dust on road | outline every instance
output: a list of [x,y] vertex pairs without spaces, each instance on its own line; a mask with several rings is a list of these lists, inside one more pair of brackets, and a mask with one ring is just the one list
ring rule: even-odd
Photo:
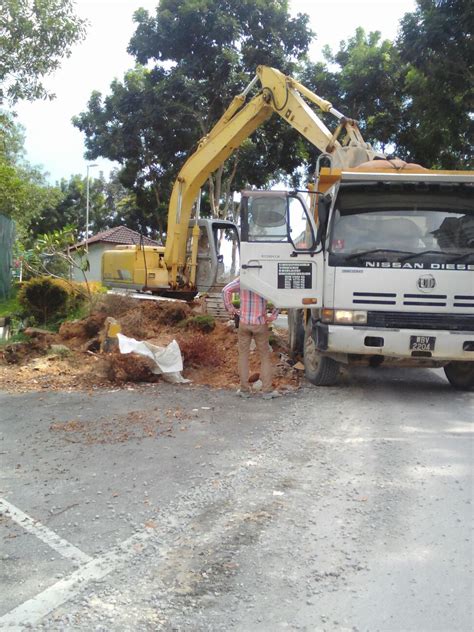
[[[2,457],[5,467],[1,496],[91,558],[91,562],[74,563],[27,533],[5,512],[2,517],[2,582],[4,589],[1,624],[30,624],[34,629],[63,630],[309,630],[472,630],[472,563],[469,527],[472,521],[472,394],[453,392],[437,371],[360,370],[346,374],[339,387],[328,389],[307,388],[274,401],[238,400],[231,391],[157,384],[135,390],[93,393],[35,393],[0,396],[3,426]],[[126,438],[120,434],[129,421],[134,429]]]

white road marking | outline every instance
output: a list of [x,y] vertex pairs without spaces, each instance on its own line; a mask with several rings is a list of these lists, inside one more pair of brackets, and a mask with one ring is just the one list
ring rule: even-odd
[[25,626],[34,626],[57,608],[82,592],[90,581],[101,579],[138,553],[141,549],[143,543],[156,534],[155,529],[146,529],[146,531],[135,534],[120,544],[111,551],[99,557],[92,559],[74,572],[68,577],[60,580],[37,595],[0,617],[0,627],[8,627],[9,630],[16,631],[24,630]]
[[28,532],[35,536],[61,555],[61,556],[82,564],[90,562],[92,558],[70,543],[59,536],[54,532],[37,520],[32,518],[4,499],[0,498],[0,511],[6,515]]

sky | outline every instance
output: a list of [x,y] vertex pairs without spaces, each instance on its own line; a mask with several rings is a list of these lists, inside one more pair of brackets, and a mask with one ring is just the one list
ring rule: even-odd
[[[126,71],[134,65],[134,60],[125,51],[135,28],[132,17],[135,10],[142,7],[153,13],[159,0],[76,0],[76,12],[89,22],[88,33],[85,40],[73,48],[71,56],[63,61],[61,68],[44,81],[45,86],[56,94],[56,99],[49,101],[23,102],[16,105],[17,119],[25,128],[27,160],[47,172],[49,181],[54,183],[73,174],[86,174],[88,162],[84,158],[84,137],[71,123],[71,118],[85,110],[92,91],[97,90],[104,94],[108,94],[111,81],[115,78],[121,79]],[[309,14],[311,27],[318,37],[309,52],[313,62],[322,59],[322,47],[327,44],[332,48],[337,48],[341,40],[345,40],[352,36],[359,25],[367,31],[379,30],[384,38],[393,39],[397,33],[399,20],[407,12],[414,11],[416,0],[289,0],[291,14],[302,12]],[[91,177],[102,171],[106,177],[115,164],[100,158],[92,162],[98,166],[90,168]]]

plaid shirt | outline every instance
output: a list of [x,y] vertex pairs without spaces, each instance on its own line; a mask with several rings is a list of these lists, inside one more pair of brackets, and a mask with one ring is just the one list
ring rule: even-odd
[[[252,325],[261,325],[273,321],[278,317],[279,309],[273,309],[271,315],[267,316],[267,301],[255,292],[245,289],[240,289],[240,279],[238,278],[225,286],[222,292],[225,306],[228,312],[232,314],[238,314],[242,323]],[[240,308],[238,311],[232,303],[232,294],[240,294]]]

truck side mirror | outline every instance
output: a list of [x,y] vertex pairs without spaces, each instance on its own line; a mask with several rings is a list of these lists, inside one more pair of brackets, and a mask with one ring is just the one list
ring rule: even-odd
[[318,202],[318,214],[319,224],[326,226],[328,221],[331,199],[325,196],[320,196]]
[[318,229],[317,233],[316,242],[319,246],[320,242],[324,246],[324,237],[326,233],[329,217],[330,208],[331,204],[331,198],[329,197],[320,195],[318,202]]

